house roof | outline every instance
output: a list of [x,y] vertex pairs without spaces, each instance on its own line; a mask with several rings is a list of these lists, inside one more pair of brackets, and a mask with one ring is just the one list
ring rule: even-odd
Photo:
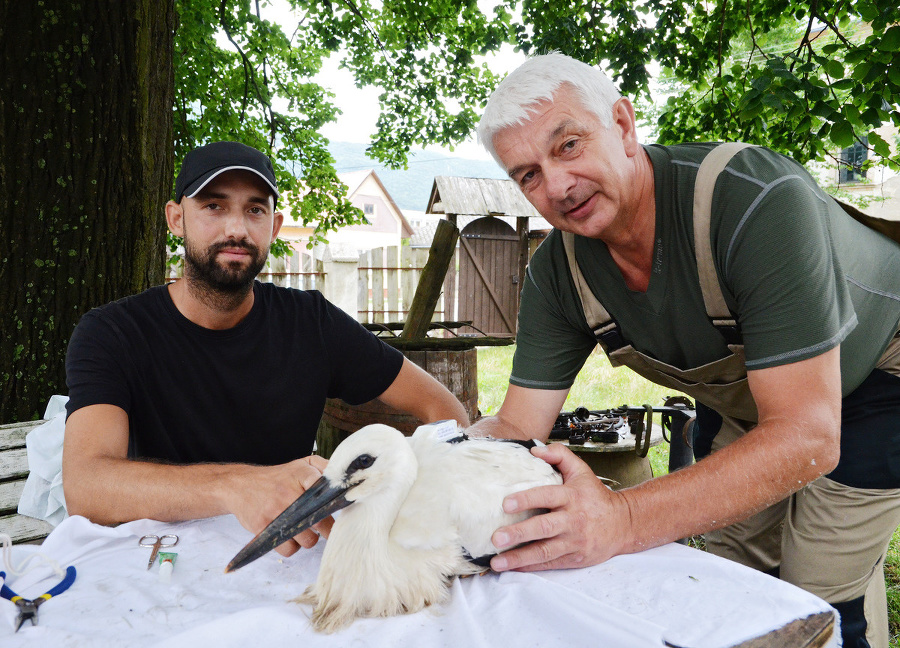
[[422,219],[416,222],[414,235],[410,238],[409,242],[410,248],[426,247],[430,247],[436,231],[438,222],[441,218],[435,218],[431,219]]
[[370,176],[376,182],[384,197],[395,214],[399,217],[401,226],[400,238],[409,238],[414,234],[414,230],[381,181],[377,174],[373,169],[356,171],[338,174],[338,178],[348,186],[348,197],[352,199],[365,181]]
[[[440,214],[429,214],[424,217],[413,218],[415,233],[409,240],[410,248],[430,247],[439,221],[445,217]],[[530,217],[528,228],[530,232],[552,229],[552,227],[543,217]],[[485,216],[473,215],[467,215],[457,217],[457,226],[460,231],[464,230],[468,224]],[[511,216],[492,216],[506,222],[514,231],[516,227],[516,218]]]
[[539,213],[527,200],[512,179],[471,178],[444,176],[436,176],[433,185],[426,212],[448,214],[482,216],[486,215],[524,217],[540,217]]
[[339,173],[338,177],[348,188],[348,196],[353,195],[359,188],[367,177],[371,174],[375,174],[374,170],[371,169],[367,170],[361,170]]

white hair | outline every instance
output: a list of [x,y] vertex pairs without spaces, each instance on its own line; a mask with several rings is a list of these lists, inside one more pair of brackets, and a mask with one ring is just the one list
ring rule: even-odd
[[493,137],[503,129],[529,120],[535,112],[535,105],[541,101],[552,100],[559,86],[565,83],[570,85],[585,108],[595,115],[606,128],[612,124],[612,106],[622,95],[603,71],[558,52],[532,57],[508,75],[498,86],[489,99],[477,128],[478,140],[500,165],[504,167],[494,148]]

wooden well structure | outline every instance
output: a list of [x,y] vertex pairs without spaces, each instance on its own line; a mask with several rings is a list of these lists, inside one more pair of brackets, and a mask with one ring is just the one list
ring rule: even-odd
[[[459,235],[457,226],[447,219],[439,222],[406,322],[367,325],[369,329],[375,331],[385,342],[398,349],[410,360],[432,375],[460,400],[473,423],[478,417],[477,358],[477,347],[514,344],[514,337],[494,337],[483,335],[457,334],[471,326],[471,322],[432,322],[432,317]],[[373,423],[383,423],[396,428],[409,435],[422,423],[417,418],[389,407],[377,399],[357,406],[350,405],[339,399],[327,399],[318,432],[316,453],[327,458],[342,440],[363,426]],[[445,337],[431,336],[432,332]]]

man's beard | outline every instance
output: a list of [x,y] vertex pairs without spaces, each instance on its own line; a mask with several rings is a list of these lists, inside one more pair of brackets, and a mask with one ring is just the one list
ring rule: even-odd
[[[184,240],[184,259],[185,275],[190,278],[191,284],[207,297],[216,301],[230,301],[242,299],[250,290],[256,277],[264,267],[268,254],[268,249],[264,252],[247,240],[216,243],[203,250],[194,247],[186,236]],[[248,251],[251,256],[250,264],[244,267],[241,262],[234,261],[223,264],[217,260],[218,253],[227,248],[240,248]]]

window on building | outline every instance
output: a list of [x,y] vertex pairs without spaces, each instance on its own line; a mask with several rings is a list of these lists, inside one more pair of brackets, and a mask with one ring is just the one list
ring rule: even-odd
[[840,155],[839,180],[840,183],[851,183],[864,181],[866,176],[864,171],[861,166],[867,159],[868,148],[867,143],[867,137],[861,137],[861,141],[857,141],[850,147],[842,150]]
[[364,203],[364,208],[363,210],[365,215],[368,216],[374,215],[375,210],[375,206],[374,203]]

